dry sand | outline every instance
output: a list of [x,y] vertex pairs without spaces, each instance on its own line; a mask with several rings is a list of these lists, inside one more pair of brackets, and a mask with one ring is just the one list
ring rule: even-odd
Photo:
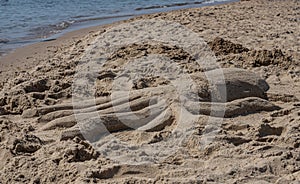
[[[300,44],[300,2],[296,0],[251,0],[208,7],[189,9],[143,16],[105,26],[94,27],[70,33],[56,40],[35,44],[21,48],[10,54],[0,58],[0,183],[260,183],[300,183]],[[226,83],[226,100],[221,94],[220,80]],[[136,30],[144,30],[159,39],[152,39]],[[107,134],[99,123],[99,117],[111,134]],[[222,75],[218,75],[219,67],[225,68]],[[125,88],[130,90],[130,94],[126,94]],[[113,50],[99,47],[104,45]],[[135,40],[147,40],[135,43]],[[111,47],[115,44],[123,47]],[[150,70],[157,67],[161,70]],[[134,79],[130,84],[129,78]]]

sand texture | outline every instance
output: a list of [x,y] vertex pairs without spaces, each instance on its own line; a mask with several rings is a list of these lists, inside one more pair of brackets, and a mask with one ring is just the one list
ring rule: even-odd
[[237,2],[200,8],[187,9],[141,16],[108,25],[90,28],[69,33],[55,40],[35,44],[18,49],[0,59],[0,184],[13,183],[211,183],[261,184],[268,183],[300,183],[300,11],[300,2],[296,0],[244,0]]

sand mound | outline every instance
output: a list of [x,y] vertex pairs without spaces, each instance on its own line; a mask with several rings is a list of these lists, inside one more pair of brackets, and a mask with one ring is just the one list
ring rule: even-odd
[[252,64],[253,67],[265,66],[274,65],[278,66],[283,66],[290,65],[292,62],[292,58],[283,54],[282,50],[278,49],[275,49],[271,50],[254,50],[244,55],[244,59]]
[[[206,73],[207,76],[209,76],[209,80],[215,81],[220,80],[220,74],[223,73],[224,77],[224,82],[226,85],[226,99],[221,99],[218,101],[232,101],[232,100],[244,98],[249,97],[257,97],[261,98],[266,99],[266,92],[269,88],[269,86],[265,80],[261,78],[257,75],[256,74],[246,70],[235,68],[224,68],[226,69],[213,70]],[[216,86],[218,85],[217,83]]]
[[212,51],[214,51],[216,55],[216,56],[220,55],[237,54],[250,51],[248,49],[244,47],[240,44],[236,44],[232,42],[219,37],[217,37],[211,42],[209,42],[209,46],[211,47]]
[[209,45],[212,50],[216,55],[220,57],[220,60],[223,60],[228,62],[228,60],[236,62],[240,62],[240,63],[236,65],[243,66],[249,66],[253,67],[268,66],[272,65],[273,66],[280,66],[285,67],[285,68],[290,66],[294,63],[291,55],[284,54],[284,53],[281,49],[263,50],[258,50],[245,48],[244,46],[240,44],[236,44],[228,40],[222,39],[224,38],[217,37],[211,42],[209,42]]

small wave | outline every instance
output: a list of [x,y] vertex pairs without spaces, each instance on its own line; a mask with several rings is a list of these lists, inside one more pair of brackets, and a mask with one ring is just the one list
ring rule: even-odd
[[73,21],[65,21],[58,23],[59,24],[43,26],[31,29],[30,31],[33,36],[40,37],[46,37],[50,35],[58,33],[63,30],[67,28],[75,22]]
[[161,5],[151,6],[145,7],[141,7],[134,9],[137,11],[146,10],[153,9],[166,8],[170,7],[183,6],[192,5],[201,4],[204,2],[202,1],[198,1],[196,2],[191,2],[177,3],[169,4]]
[[3,6],[7,6],[9,2],[8,0],[0,0],[0,5]]
[[59,29],[65,29],[70,26],[70,25],[74,23],[74,21],[65,21],[67,22],[62,22],[59,24],[55,26]]
[[0,43],[8,43],[10,41],[7,39],[1,39],[0,37]]

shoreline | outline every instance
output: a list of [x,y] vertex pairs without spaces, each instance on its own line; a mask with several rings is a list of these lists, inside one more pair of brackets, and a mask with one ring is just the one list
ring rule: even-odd
[[85,19],[80,19],[75,21],[69,26],[64,29],[60,29],[58,33],[45,35],[45,38],[34,38],[34,37],[27,39],[25,37],[21,40],[13,41],[12,42],[8,40],[2,43],[2,47],[0,50],[0,58],[12,52],[18,48],[37,43],[42,42],[49,40],[56,39],[68,33],[82,29],[85,29],[90,27],[107,25],[112,23],[130,19],[135,17],[152,14],[175,11],[182,9],[197,8],[208,6],[212,6],[220,4],[223,4],[240,1],[238,0],[228,0],[224,2],[204,2],[186,3],[182,3],[156,7],[152,7],[138,8],[137,12],[131,14],[128,12],[124,14],[100,17],[95,16]]

